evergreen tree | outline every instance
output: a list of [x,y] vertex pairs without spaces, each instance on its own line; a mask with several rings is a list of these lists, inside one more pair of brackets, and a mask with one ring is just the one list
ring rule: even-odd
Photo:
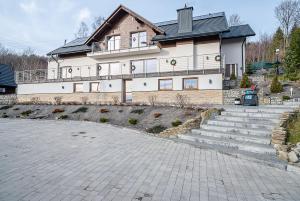
[[288,49],[287,54],[285,60],[286,65],[285,72],[287,77],[291,80],[295,80],[299,79],[300,75],[299,76],[300,70],[300,28],[294,28],[291,34],[291,38],[290,45]]
[[[270,54],[272,55],[273,59],[274,61],[275,59],[275,53],[276,49],[278,49],[283,50],[284,42],[284,34],[281,28],[279,27],[273,36],[272,41],[272,43],[270,49]],[[282,53],[284,52],[282,51],[281,51]]]
[[271,85],[270,89],[271,93],[279,93],[283,91],[283,88],[281,84],[278,80],[277,74],[273,79]]
[[251,85],[251,81],[249,79],[247,74],[245,72],[244,74],[241,81],[240,86],[240,88],[249,88]]

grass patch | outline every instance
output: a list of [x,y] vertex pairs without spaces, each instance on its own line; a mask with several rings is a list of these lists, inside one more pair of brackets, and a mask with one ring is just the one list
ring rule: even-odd
[[61,115],[58,119],[60,120],[67,119],[68,119],[68,115]]
[[108,120],[110,119],[106,118],[102,117],[104,118],[100,118],[100,123],[106,123],[110,121]]
[[138,120],[133,118],[129,118],[131,119],[128,119],[128,123],[132,125],[136,125],[138,122]]
[[295,144],[299,142],[300,142],[300,113],[298,113],[296,118],[288,124],[287,128],[288,136],[287,141],[293,144]]
[[81,107],[76,110],[71,113],[83,113],[87,112],[88,108],[86,107]]
[[30,115],[33,111],[31,110],[27,110],[22,112],[21,113],[22,116],[26,116]]
[[134,110],[133,110],[129,113],[140,114],[144,113],[144,109],[136,109]]
[[54,114],[59,113],[63,113],[65,111],[62,109],[57,108],[53,110],[52,113]]
[[176,120],[171,123],[173,127],[176,127],[182,124],[183,123],[179,120]]
[[102,108],[102,110],[101,108],[99,112],[102,113],[109,113],[109,110],[105,108]]
[[145,130],[147,131],[145,132],[157,134],[165,130],[166,128],[167,130],[167,128],[161,125],[158,125],[154,126]]
[[0,107],[0,110],[6,110],[13,107],[14,106],[8,105]]

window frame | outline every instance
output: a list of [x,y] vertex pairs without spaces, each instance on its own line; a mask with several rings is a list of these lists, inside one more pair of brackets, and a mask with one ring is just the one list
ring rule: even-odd
[[[111,51],[120,50],[121,48],[121,36],[120,34],[116,34],[114,35],[107,35],[106,37],[107,51]],[[109,39],[112,38],[113,38],[113,47],[114,47],[113,49],[109,49]],[[116,37],[120,36],[118,37],[120,37],[119,42],[119,46],[117,50],[116,48]]]
[[[76,93],[83,93],[84,92],[83,87],[83,83],[74,83],[73,86],[73,92]],[[82,91],[76,91],[76,85],[78,85],[81,84],[82,86]]]
[[[199,89],[199,85],[197,84],[199,84],[198,79],[199,81],[198,77],[191,77],[189,78],[183,78],[182,81],[182,89],[185,90],[198,90]],[[196,88],[185,88],[185,80],[190,80],[188,79],[192,80],[190,79],[195,80],[196,80]]]
[[[156,58],[149,58],[145,59],[140,59],[134,60],[130,60],[130,70],[131,74],[139,74],[152,73],[156,73],[160,72],[158,70],[158,64],[159,60]],[[138,62],[141,61],[143,66],[143,72],[141,73],[134,73],[134,71],[132,71],[131,66],[132,68],[132,63],[134,62]],[[146,61],[148,61],[149,60],[155,60],[156,62],[156,72],[148,72],[147,70]]]
[[[136,48],[147,47],[148,45],[148,34],[146,30],[140,30],[138,31],[130,32],[130,45],[129,43],[130,48]],[[138,34],[138,36],[137,47],[133,47],[132,42],[132,35],[134,34]],[[146,43],[145,45],[141,45],[140,38],[140,33],[145,33],[146,35]]]
[[[90,82],[90,90],[88,90],[92,93],[99,93],[100,91],[99,86],[100,88],[100,82]],[[98,84],[97,91],[93,91],[92,88],[92,84],[96,84],[97,83]]]
[[[165,78],[163,79],[158,79],[158,91],[173,91],[173,78]],[[162,81],[166,81],[167,80],[171,80],[172,81],[172,85],[171,89],[161,89],[160,82]]]

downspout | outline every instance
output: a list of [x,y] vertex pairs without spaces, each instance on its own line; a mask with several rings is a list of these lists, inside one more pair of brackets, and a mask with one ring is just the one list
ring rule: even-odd
[[57,58],[54,57],[52,53],[51,55],[51,57],[57,64],[57,80],[59,77],[59,69],[60,65]]
[[246,37],[243,41],[242,46],[242,73],[246,72],[245,71],[245,67],[244,56],[244,45],[246,41]]
[[220,44],[219,45],[220,59],[220,67],[219,71],[221,74],[222,62],[222,31],[219,35],[220,43],[219,41]]

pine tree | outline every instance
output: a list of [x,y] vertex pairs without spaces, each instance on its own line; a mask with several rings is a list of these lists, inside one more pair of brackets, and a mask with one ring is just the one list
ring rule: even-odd
[[290,45],[288,49],[287,54],[285,58],[286,67],[285,70],[286,76],[291,80],[296,80],[300,78],[300,74],[299,76],[300,70],[300,28],[294,28],[291,34],[291,38]]
[[240,85],[241,88],[249,88],[251,85],[251,83],[249,79],[247,74],[245,73],[242,78]]
[[283,88],[281,84],[278,80],[278,78],[279,77],[275,76],[272,81],[270,89],[271,93],[279,93],[283,91]]
[[[272,42],[271,46],[270,51],[271,56],[272,54],[273,60],[275,60],[275,55],[276,49],[278,49],[283,50],[284,42],[284,34],[281,28],[279,27],[273,36],[272,41]],[[282,53],[284,52],[282,51],[281,51]]]

